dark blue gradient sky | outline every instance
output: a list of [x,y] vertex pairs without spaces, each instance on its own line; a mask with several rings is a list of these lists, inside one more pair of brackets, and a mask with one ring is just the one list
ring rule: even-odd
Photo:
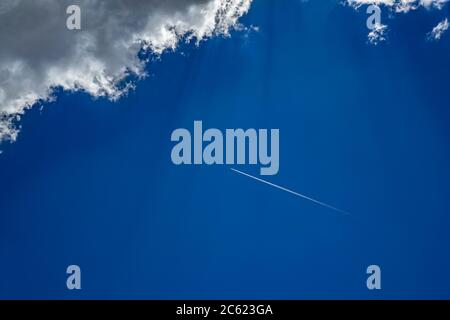
[[[59,93],[57,101],[32,110],[23,118],[21,135],[16,143],[3,145],[0,160],[0,298],[401,298],[450,298],[450,107],[449,103],[450,37],[446,34],[440,42],[426,42],[425,35],[449,12],[420,10],[388,20],[387,12],[383,16],[390,28],[387,42],[376,47],[367,44],[364,9],[358,12],[332,1],[281,1],[257,0],[243,23],[260,27],[260,32],[234,33],[231,38],[215,38],[196,47],[187,45],[149,65],[150,77],[138,83],[136,90],[116,103],[92,99],[86,95]],[[280,173],[266,179],[352,213],[345,216],[234,173],[227,166],[174,166],[170,159],[170,133],[178,127],[192,128],[193,120],[202,120],[205,127],[226,128],[280,128]],[[65,268],[70,264],[79,264],[82,270],[82,291],[67,291]],[[373,263],[382,268],[382,291],[374,292],[366,289],[366,268]],[[240,170],[258,175],[256,167],[239,166]]]

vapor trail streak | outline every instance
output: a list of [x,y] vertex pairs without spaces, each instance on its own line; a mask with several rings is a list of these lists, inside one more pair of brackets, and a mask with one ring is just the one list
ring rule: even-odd
[[268,185],[279,189],[297,196],[310,201],[319,205],[346,215],[350,215],[350,213],[327,204],[309,197],[296,192],[283,187],[269,182],[259,178],[246,173],[233,168],[229,168],[233,171],[242,175],[250,178]]

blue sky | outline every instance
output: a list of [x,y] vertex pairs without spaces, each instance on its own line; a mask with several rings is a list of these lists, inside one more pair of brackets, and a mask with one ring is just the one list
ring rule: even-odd
[[[57,91],[57,100],[29,110],[20,122],[21,131],[16,143],[3,143],[0,160],[0,297],[5,298],[360,298],[450,298],[450,260],[449,128],[450,118],[448,80],[450,41],[445,33],[440,41],[426,41],[426,34],[449,14],[447,6],[441,10],[420,9],[399,16],[383,10],[382,19],[390,26],[386,41],[375,46],[368,43],[365,9],[355,10],[333,1],[283,1],[257,0],[241,21],[245,26],[258,26],[258,31],[233,32],[230,37],[212,37],[199,45],[182,44],[173,52],[168,52],[146,66],[149,77],[136,83],[136,88],[114,103],[104,98],[93,99],[89,94]],[[280,128],[280,172],[268,180],[350,212],[346,216],[234,173],[226,166],[174,166],[170,159],[172,131],[177,128],[192,128],[194,120],[202,120],[205,127],[224,128]],[[65,269],[71,263],[82,268],[82,291],[67,291]],[[382,269],[382,291],[366,290],[366,268],[375,263]],[[258,172],[254,166],[236,167],[255,176]]]

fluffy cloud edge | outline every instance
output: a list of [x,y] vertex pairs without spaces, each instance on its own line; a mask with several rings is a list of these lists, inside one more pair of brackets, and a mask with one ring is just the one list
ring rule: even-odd
[[[181,41],[200,43],[208,38],[216,36],[230,36],[230,32],[235,29],[243,29],[238,20],[249,11],[253,0],[206,0],[193,3],[184,13],[177,12],[172,15],[163,17],[167,20],[160,21],[158,25],[138,30],[127,39],[117,44],[123,46],[120,58],[127,57],[122,66],[116,70],[109,70],[107,62],[91,54],[84,55],[84,51],[89,52],[90,39],[83,40],[83,36],[80,37],[80,45],[75,49],[80,51],[75,57],[87,56],[79,61],[73,61],[66,67],[46,65],[43,74],[42,84],[31,83],[38,78],[22,76],[27,69],[26,62],[18,60],[7,64],[0,65],[0,75],[6,74],[4,79],[0,79],[0,83],[9,81],[22,82],[23,88],[20,93],[12,98],[5,98],[5,92],[0,85],[0,143],[7,141],[12,142],[16,141],[20,130],[20,118],[27,110],[40,103],[48,102],[54,99],[54,90],[60,88],[69,92],[81,91],[86,92],[95,98],[104,97],[114,101],[119,98],[134,86],[134,81],[129,81],[130,76],[140,78],[145,77],[145,68],[147,61],[138,58],[139,53],[143,50],[155,55],[160,55],[169,50],[176,50]],[[21,89],[20,84],[9,85],[14,89]],[[91,36],[88,31],[85,37]],[[8,80],[8,76],[13,80]]]

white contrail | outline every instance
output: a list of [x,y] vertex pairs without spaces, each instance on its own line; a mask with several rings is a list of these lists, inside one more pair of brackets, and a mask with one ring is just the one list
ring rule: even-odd
[[233,171],[240,174],[266,184],[284,191],[305,199],[322,206],[335,211],[342,213],[346,215],[349,215],[350,213],[327,204],[314,199],[296,192],[283,187],[269,182],[259,178],[246,173],[233,168],[229,168]]

